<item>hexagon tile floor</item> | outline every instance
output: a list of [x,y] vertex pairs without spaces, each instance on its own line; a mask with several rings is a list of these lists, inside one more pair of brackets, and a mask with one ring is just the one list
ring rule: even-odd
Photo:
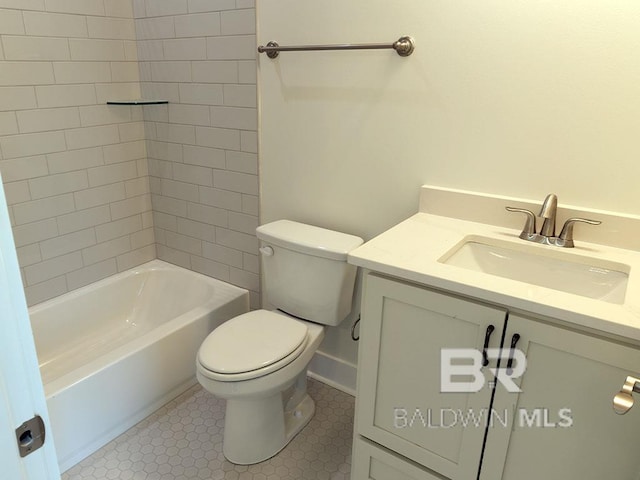
[[227,461],[222,454],[222,442],[225,402],[204,391],[198,384],[63,474],[62,480],[267,480],[348,480],[350,472],[354,403],[354,397],[319,382],[309,379],[308,391],[316,403],[316,414],[308,425],[279,454],[264,462],[250,466],[238,466]]

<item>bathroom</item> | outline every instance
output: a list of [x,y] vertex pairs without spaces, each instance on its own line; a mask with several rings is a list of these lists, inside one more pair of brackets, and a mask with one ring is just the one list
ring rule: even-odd
[[[417,212],[420,185],[427,184],[541,201],[548,192],[558,193],[560,203],[634,216],[640,213],[636,183],[640,67],[637,62],[639,8],[633,2],[620,2],[614,8],[595,1],[543,2],[346,2],[325,2],[321,5],[290,1],[208,0],[0,0],[0,29],[3,67],[0,73],[0,165],[27,302],[34,305],[157,258],[249,290],[251,309],[261,306],[260,263],[255,227],[284,217],[370,239]],[[341,392],[355,393],[358,349],[350,334],[358,313],[357,307],[337,328],[328,328],[310,373]],[[274,40],[283,45],[392,42],[404,34],[415,38],[416,50],[404,59],[388,51],[324,52],[283,52],[276,61],[257,54],[256,47]],[[106,102],[141,98],[168,101],[168,105],[106,106]]]

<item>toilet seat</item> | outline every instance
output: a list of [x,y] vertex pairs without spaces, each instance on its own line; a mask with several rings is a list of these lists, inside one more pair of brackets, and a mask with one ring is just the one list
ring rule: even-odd
[[200,372],[212,379],[224,381],[239,381],[260,377],[279,369],[295,360],[305,348],[308,332],[307,324],[280,313],[264,310],[257,310],[236,317],[222,324],[207,337],[200,348],[198,355],[198,363],[205,370]]

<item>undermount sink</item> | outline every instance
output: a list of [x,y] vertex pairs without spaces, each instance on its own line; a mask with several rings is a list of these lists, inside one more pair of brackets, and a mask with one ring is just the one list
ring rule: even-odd
[[573,294],[617,304],[624,304],[630,268],[624,264],[585,257],[554,250],[556,247],[521,245],[490,238],[470,236],[446,253],[438,262],[450,265]]

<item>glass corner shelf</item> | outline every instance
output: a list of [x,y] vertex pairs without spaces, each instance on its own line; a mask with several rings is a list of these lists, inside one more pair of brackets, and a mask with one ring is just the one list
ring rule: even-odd
[[106,102],[107,105],[154,105],[166,104],[170,103],[166,100],[151,100],[135,99],[133,100],[111,101]]

